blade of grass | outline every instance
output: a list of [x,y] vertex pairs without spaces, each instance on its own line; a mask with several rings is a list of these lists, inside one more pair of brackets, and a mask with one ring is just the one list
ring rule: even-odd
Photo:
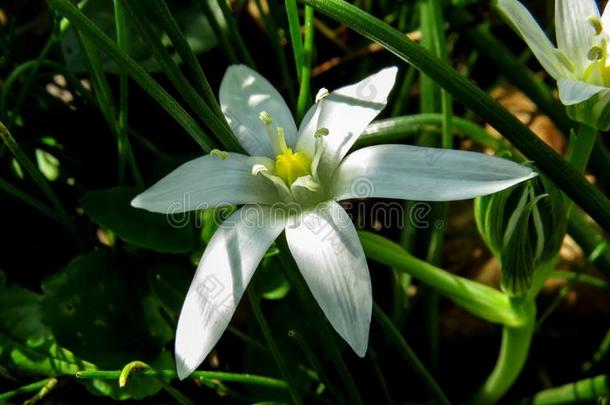
[[37,199],[1,178],[0,179],[0,189],[6,193],[23,202],[29,205],[37,210],[46,216],[50,219],[62,225],[66,224],[57,216],[55,212]]
[[207,103],[220,119],[224,122],[225,119],[217,100],[204,72],[195,55],[189,45],[177,22],[174,18],[165,0],[152,0],[150,4],[158,17],[162,25],[185,65],[194,83],[196,89]]
[[430,372],[428,371],[387,315],[382,311],[378,305],[374,302],[373,309],[373,318],[377,321],[399,351],[403,357],[409,364],[419,377],[421,382],[426,386],[429,392],[436,399],[435,403],[451,405],[451,403],[446,396]]
[[206,124],[219,141],[228,149],[234,151],[242,151],[227,123],[224,117],[220,118],[196,91],[177,65],[173,60],[171,55],[158,36],[152,25],[142,17],[146,12],[143,3],[138,1],[121,0],[125,10],[131,21],[149,47],[153,52],[155,58],[176,89],[201,121]]
[[223,14],[228,27],[228,31],[231,36],[231,39],[239,54],[241,61],[253,69],[256,69],[255,64],[238,28],[232,11],[229,7],[228,2],[224,0],[212,0],[217,2]]
[[[128,162],[136,183],[143,183],[141,176],[130,147],[126,138],[126,133],[122,134],[121,125],[124,125],[124,131],[127,131],[127,121],[126,111],[122,114],[118,110],[108,81],[98,54],[89,39],[81,34],[77,31],[86,59],[91,81],[98,107],[107,123],[117,142],[117,146],[119,157],[119,168],[118,172],[119,182],[124,179],[124,172],[121,161],[124,159]],[[120,88],[121,97],[126,97],[126,89]],[[121,100],[121,102],[127,103],[127,100]],[[127,108],[126,103],[123,107]]]
[[[279,30],[274,18],[267,14],[261,3],[261,0],[254,0],[267,36],[271,45],[273,52],[275,55],[275,60],[278,64],[284,85],[288,93],[289,99],[292,101],[296,99],[296,95],[294,87],[294,80],[293,80],[289,70],[286,56],[282,48],[280,34]],[[270,7],[277,7],[274,1],[266,3]],[[288,104],[294,105],[292,102]]]
[[255,292],[252,291],[252,288],[248,288],[247,293],[251,306],[252,311],[257,321],[278,368],[285,380],[291,397],[295,404],[301,404],[302,402],[298,391],[292,382],[292,379],[283,357],[280,352],[274,339],[268,324],[260,308],[260,301]]
[[296,68],[296,72],[298,80],[301,80],[301,76],[302,72],[304,59],[303,54],[303,42],[301,34],[301,28],[298,11],[297,0],[285,0],[285,5],[288,22],[290,36]]
[[401,58],[426,73],[452,94],[466,106],[484,118],[531,160],[569,196],[606,230],[610,232],[610,201],[598,190],[585,179],[581,174],[536,136],[514,116],[499,105],[488,95],[469,80],[461,75],[450,66],[443,62],[396,30],[374,17],[342,0],[299,0],[339,22],[343,23],[372,40],[377,41]]
[[351,374],[337,346],[333,332],[330,328],[325,316],[309,290],[297,267],[289,253],[289,251],[285,236],[281,236],[276,242],[280,248],[279,259],[282,265],[282,269],[288,280],[295,290],[312,321],[319,325],[318,329],[321,337],[325,344],[323,348],[330,359],[335,366],[337,372],[343,383],[350,402],[353,404],[364,404]]
[[[18,116],[25,101],[29,90],[35,81],[39,69],[46,58],[57,42],[57,27],[54,27],[53,32],[36,59],[34,64],[18,94],[12,110],[11,112],[13,117]],[[7,120],[9,111],[2,109],[0,112],[0,119],[8,124],[10,122]]]
[[78,232],[61,202],[44,177],[37,168],[20,147],[4,124],[0,120],[0,138],[23,168],[27,171],[36,184],[48,199],[56,212],[60,220],[64,225],[72,234],[80,244],[80,239],[78,236]]
[[129,74],[134,80],[170,114],[201,147],[206,153],[216,147],[211,138],[206,134],[192,117],[178,104],[176,100],[172,97],[136,62],[117,47],[99,28],[68,0],[47,0],[51,8],[66,17],[74,27],[87,36],[95,46],[113,60],[124,72]]
[[[231,64],[235,64],[239,62],[236,54],[227,36],[225,31],[222,29],[218,20],[210,5],[208,0],[200,0],[199,3],[214,33],[223,52]],[[224,1],[226,0],[219,0]]]
[[[129,161],[136,185],[143,186],[143,181],[137,168],[128,137],[128,113],[129,93],[128,89],[129,81],[128,75],[120,71],[119,76],[119,96],[118,115],[116,124],[118,134],[117,138],[119,158],[119,185],[124,184],[127,162]],[[123,9],[118,0],[113,0],[115,18],[116,34],[116,41],[119,48],[126,53],[128,52],[128,39],[127,24]]]
[[296,116],[297,122],[301,122],[306,112],[308,105],[311,104],[310,83],[311,77],[311,68],[313,56],[314,36],[314,11],[312,7],[306,6],[305,8],[304,31],[305,29],[304,38],[301,72],[300,77],[300,86],[297,104],[297,111]]

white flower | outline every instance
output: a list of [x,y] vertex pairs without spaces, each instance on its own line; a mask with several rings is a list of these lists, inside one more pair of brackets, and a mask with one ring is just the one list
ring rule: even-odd
[[284,231],[291,252],[308,286],[333,327],[350,345],[359,356],[364,356],[367,348],[372,306],[371,284],[366,259],[354,226],[337,201],[353,198],[374,197],[438,201],[465,199],[496,192],[535,176],[529,168],[506,160],[475,153],[400,145],[383,145],[368,147],[346,155],[360,134],[385,106],[396,77],[396,67],[384,69],[360,82],[329,93],[322,89],[298,130],[288,108],[279,93],[259,74],[244,66],[239,65],[228,68],[220,88],[220,103],[229,125],[245,150],[252,156],[217,151],[185,163],[133,200],[132,205],[158,213],[180,212],[229,204],[244,205],[222,224],[207,246],[184,302],[177,328],[175,352],[179,378],[185,378],[200,365],[224,332],[256,268],[273,241]]
[[[572,106],[586,101],[597,95],[601,97],[610,95],[610,61],[608,57],[609,48],[610,8],[606,7],[601,17],[595,0],[555,0],[555,23],[557,47],[553,45],[527,9],[518,0],[498,0],[498,7],[521,35],[546,71],[557,81],[560,99],[565,106]],[[574,117],[580,121],[591,124],[586,116]]]

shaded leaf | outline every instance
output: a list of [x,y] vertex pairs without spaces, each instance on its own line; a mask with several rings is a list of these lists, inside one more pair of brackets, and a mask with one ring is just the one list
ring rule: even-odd
[[[135,267],[121,262],[110,251],[100,250],[76,258],[66,269],[43,281],[44,298],[42,302],[44,320],[51,328],[58,342],[71,350],[80,357],[94,363],[101,369],[120,369],[129,362],[138,359],[154,366],[171,367],[171,359],[163,349],[173,336],[173,332],[159,313],[160,302],[147,292],[145,274]],[[87,385],[93,392],[119,399],[140,398],[155,394],[161,388],[158,383],[149,379],[147,384],[134,383],[119,391],[117,381],[96,381]]]
[[152,213],[131,207],[130,202],[138,193],[138,189],[123,187],[118,187],[111,189],[87,192],[81,201],[82,207],[88,216],[99,225],[109,229],[120,238],[137,246],[165,253],[183,253],[188,252],[192,249],[194,237],[190,223],[172,225],[165,215]]
[[9,369],[16,370],[29,374],[49,376],[72,375],[79,370],[96,368],[91,364],[80,360],[70,351],[58,345],[50,329],[43,323],[41,309],[42,296],[16,285],[0,289],[0,362]]
[[[202,11],[194,4],[178,3],[175,8],[175,17],[182,29],[189,44],[196,53],[204,52],[216,46],[217,42],[215,35]],[[113,1],[91,0],[82,7],[84,14],[97,23],[100,29],[111,38],[116,38],[116,32],[114,16]],[[70,27],[62,36],[60,44],[67,65],[70,70],[81,73],[88,71],[87,59],[81,48],[80,41],[74,29]],[[131,57],[150,72],[157,72],[161,70],[148,47],[137,34],[135,29],[128,25],[128,51]],[[115,73],[119,72],[118,66],[108,57],[100,55],[104,71]],[[169,40],[158,29],[159,35],[165,45],[169,45]],[[175,55],[176,63],[180,59]]]

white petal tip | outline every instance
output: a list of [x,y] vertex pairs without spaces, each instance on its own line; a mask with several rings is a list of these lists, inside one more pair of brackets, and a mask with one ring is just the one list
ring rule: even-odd
[[365,344],[360,346],[361,347],[352,347],[352,348],[357,355],[361,358],[364,358],[366,355],[367,350],[368,346],[368,342],[365,342]]
[[175,357],[177,376],[181,381],[189,377],[192,373],[198,366],[193,367],[193,366],[188,364],[187,360],[177,353],[176,353]]
[[135,208],[144,208],[144,205],[142,201],[141,195],[139,195],[137,196],[131,200],[130,205]]

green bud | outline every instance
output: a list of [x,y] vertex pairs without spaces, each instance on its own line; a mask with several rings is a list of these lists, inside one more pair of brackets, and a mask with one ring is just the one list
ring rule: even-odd
[[502,289],[510,295],[523,296],[529,291],[536,271],[539,267],[556,257],[566,231],[566,210],[563,196],[550,181],[540,175],[528,182],[489,196],[480,197],[475,200],[475,217],[479,231],[484,241],[496,258],[500,261],[502,272]]
[[610,95],[605,92],[595,95],[586,101],[573,105],[566,106],[566,110],[569,117],[575,121],[592,127],[601,131],[606,131],[610,130]]

